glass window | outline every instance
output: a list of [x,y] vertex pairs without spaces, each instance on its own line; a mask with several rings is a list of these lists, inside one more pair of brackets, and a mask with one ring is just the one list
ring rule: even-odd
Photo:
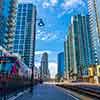
[[18,53],[18,49],[14,49],[15,54],[17,51]]
[[21,25],[21,30],[24,29],[25,29],[25,25]]
[[18,12],[17,14],[17,18],[21,16],[21,12]]
[[24,6],[23,11],[26,12],[26,8]]
[[28,5],[24,4],[23,7],[23,9],[26,9],[26,6]]
[[17,30],[20,29],[20,25],[17,25],[16,28]]
[[18,36],[20,32],[18,29],[17,29],[15,33],[15,36]]
[[17,26],[21,25],[20,24],[20,21],[18,19],[17,21]]
[[23,44],[24,43],[24,39],[19,41],[21,42],[19,43]]
[[17,41],[19,39],[19,35],[16,35],[15,38]]
[[22,16],[22,19],[25,20],[26,18],[26,16]]
[[24,27],[25,23],[25,20],[22,20],[22,24]]
[[24,30],[20,30],[22,31],[19,33],[23,35],[25,33]]
[[33,5],[31,3],[29,6],[28,4],[28,9],[32,9],[33,7]]
[[21,14],[24,16],[28,15],[24,12],[24,13]]
[[18,45],[15,45],[14,48],[17,49],[18,49]]
[[14,44],[18,44],[19,40],[15,40],[14,43]]

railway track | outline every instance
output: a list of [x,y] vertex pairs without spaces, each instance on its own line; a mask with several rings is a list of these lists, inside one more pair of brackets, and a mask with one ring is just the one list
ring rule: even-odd
[[56,85],[65,89],[66,89],[79,93],[81,93],[89,96],[94,97],[100,100],[100,88],[99,90],[100,87],[98,87],[98,90],[96,86],[96,89],[94,86],[94,90],[92,87],[79,85],[74,86],[70,85]]

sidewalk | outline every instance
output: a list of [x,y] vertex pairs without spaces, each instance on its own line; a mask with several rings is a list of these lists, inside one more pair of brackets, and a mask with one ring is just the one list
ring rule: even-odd
[[62,85],[73,85],[71,86],[76,85],[82,85],[95,86],[100,86],[100,84],[93,83],[83,82],[75,82],[69,81],[66,81],[62,82],[46,82],[44,83],[49,84]]

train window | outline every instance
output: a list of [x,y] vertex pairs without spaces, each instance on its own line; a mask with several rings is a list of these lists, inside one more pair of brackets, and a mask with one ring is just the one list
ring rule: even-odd
[[2,57],[1,55],[0,60],[0,72],[6,73],[10,74],[13,68],[14,64],[16,64],[17,66],[16,61],[17,59],[14,57],[3,57],[5,56]]

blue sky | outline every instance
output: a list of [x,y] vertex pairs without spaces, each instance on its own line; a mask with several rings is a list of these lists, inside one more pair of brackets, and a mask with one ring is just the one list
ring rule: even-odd
[[66,34],[67,36],[67,31],[68,25],[70,22],[71,15],[72,16],[78,14],[86,14],[87,12],[87,8],[86,1],[88,0],[21,0],[24,1],[29,2],[33,2],[34,6],[35,4],[37,8],[37,18],[41,18],[40,17],[44,20],[45,26],[40,28],[40,27],[37,26],[36,44],[36,53],[35,62],[38,67],[40,64],[41,56],[43,52],[47,52],[49,55],[49,66],[50,72],[52,75],[53,78],[57,72],[57,54],[60,52],[64,51],[64,41]]

